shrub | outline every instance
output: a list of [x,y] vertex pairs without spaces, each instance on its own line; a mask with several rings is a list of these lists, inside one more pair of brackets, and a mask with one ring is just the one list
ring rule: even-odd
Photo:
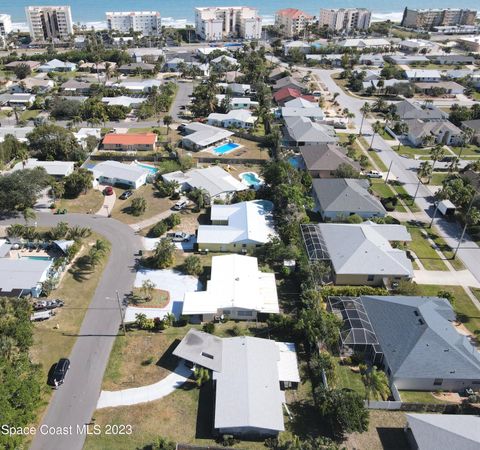
[[211,322],[208,322],[204,324],[202,328],[203,331],[210,334],[213,334],[215,330],[215,324]]
[[186,274],[191,275],[198,276],[202,273],[203,269],[200,258],[199,257],[194,255],[189,255],[185,260],[183,265],[183,269]]
[[147,204],[145,198],[141,197],[139,197],[134,199],[133,200],[130,207],[131,214],[135,216],[139,216],[143,214],[146,210]]
[[159,237],[166,233],[168,230],[166,223],[162,220],[155,225],[150,229],[148,233],[148,237],[155,238]]
[[172,229],[173,228],[181,223],[181,216],[178,214],[173,214],[168,217],[164,219],[165,224],[167,225],[168,229]]

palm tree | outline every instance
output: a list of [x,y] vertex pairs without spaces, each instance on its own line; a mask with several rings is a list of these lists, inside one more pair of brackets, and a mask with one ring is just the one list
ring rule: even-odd
[[87,227],[82,227],[74,226],[76,227],[71,227],[68,231],[68,238],[71,239],[75,240],[88,237],[91,235],[91,229]]
[[359,135],[362,135],[362,131],[364,120],[367,114],[371,112],[371,107],[369,103],[365,102],[363,106],[359,109],[362,113],[362,117],[361,124],[359,132]]
[[369,149],[372,149],[373,144],[375,136],[380,132],[381,132],[382,128],[383,128],[380,122],[378,121],[377,121],[372,125],[373,133]]
[[418,181],[415,193],[412,199],[412,205],[414,204],[418,193],[419,188],[421,183],[424,178],[428,177],[428,181],[429,183],[431,178],[432,172],[432,167],[429,161],[423,161],[420,165],[418,170],[417,173]]
[[460,134],[461,143],[460,147],[461,149],[458,156],[461,158],[464,148],[468,145],[469,145],[474,134],[473,130],[469,128],[466,128],[466,129],[462,131],[461,136]]
[[[405,122],[399,122],[397,128],[397,135],[404,135],[408,133],[409,132],[409,128],[407,123]],[[402,144],[400,138],[398,146],[397,151],[401,151],[400,150]]]
[[386,375],[383,371],[379,370],[374,365],[370,370],[366,371],[362,376],[362,380],[365,386],[365,390],[366,398],[369,402],[371,397],[377,398],[379,397],[383,400],[387,399],[390,393],[389,383]]
[[448,171],[449,173],[458,172],[460,159],[459,157],[453,157],[448,166]]
[[36,215],[35,211],[31,208],[26,208],[22,211],[22,215],[25,221],[25,224],[27,227],[30,220],[34,220],[36,219]]
[[7,236],[13,238],[18,238],[23,237],[25,230],[25,226],[21,224],[11,224],[6,230]]
[[108,244],[105,240],[99,239],[98,238],[94,244],[93,243],[92,250],[95,250],[93,251],[98,252],[100,256],[103,256],[106,252],[108,249]]
[[163,120],[163,124],[166,126],[167,130],[167,136],[169,133],[169,126],[173,123],[173,119],[172,116],[168,115],[165,115],[162,120]]
[[442,145],[436,145],[435,147],[431,149],[430,154],[430,156],[432,160],[432,173],[433,173],[436,162],[444,158],[446,152]]

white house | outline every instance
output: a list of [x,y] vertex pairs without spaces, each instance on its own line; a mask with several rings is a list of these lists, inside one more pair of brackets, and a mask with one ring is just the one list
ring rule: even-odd
[[412,82],[439,82],[441,79],[441,73],[437,70],[413,69],[405,71],[405,75],[408,80]]
[[99,184],[116,185],[124,185],[136,189],[145,184],[150,173],[148,170],[141,167],[134,163],[129,165],[115,161],[108,160],[100,163],[90,169],[93,173],[95,179]]
[[30,158],[23,162],[19,162],[13,167],[12,171],[22,170],[27,169],[33,169],[39,167],[44,168],[48,175],[52,176],[56,178],[62,178],[67,176],[73,173],[75,164],[74,162],[66,161],[40,161],[34,158]]
[[12,296],[31,295],[36,298],[40,296],[43,284],[48,278],[50,270],[54,260],[39,260],[27,258],[14,258],[2,257],[0,260],[0,296]]
[[[258,107],[259,103],[256,101],[254,101],[247,97],[231,97],[229,104],[229,109],[233,110],[238,109],[252,109]],[[219,106],[222,102],[226,96],[225,94],[217,94],[216,96]]]
[[227,130],[209,125],[196,122],[192,122],[185,126],[185,131],[186,135],[182,139],[182,146],[187,149],[195,151],[200,151],[208,148],[214,145],[224,142],[234,134]]
[[259,247],[269,241],[276,233],[274,228],[272,212],[273,206],[270,201],[256,200],[228,205],[212,205],[211,212],[211,219],[212,225],[200,225],[197,232],[197,242],[199,250],[204,250],[224,252],[245,252]]
[[77,65],[73,63],[66,61],[61,61],[57,59],[53,59],[48,62],[38,67],[37,70],[40,72],[71,72],[77,70]]
[[234,127],[248,129],[253,128],[257,119],[249,110],[245,109],[234,109],[225,114],[217,113],[211,113],[208,117],[207,124],[214,126],[220,126],[224,128]]
[[211,321],[216,316],[224,315],[235,320],[255,320],[258,313],[279,313],[278,298],[274,273],[267,273],[259,270],[257,258],[241,255],[234,254],[222,256],[213,256],[212,261],[211,276],[205,291],[185,292],[182,314],[190,316],[198,316],[201,321]]

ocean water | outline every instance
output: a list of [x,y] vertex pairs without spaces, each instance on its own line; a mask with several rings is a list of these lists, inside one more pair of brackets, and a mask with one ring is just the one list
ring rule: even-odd
[[101,0],[0,0],[0,13],[11,14],[13,23],[26,23],[25,6],[47,5],[70,5],[72,9],[72,16],[75,23],[79,22],[99,25],[105,22],[105,11],[129,11],[133,10],[156,11],[160,12],[166,23],[192,23],[194,19],[194,6],[223,6],[228,5],[237,6],[241,5],[257,7],[264,18],[265,23],[272,23],[276,10],[289,7],[298,7],[311,14],[317,16],[321,7],[337,8],[342,7],[363,7],[373,10],[375,20],[387,18],[398,20],[405,6],[421,8],[462,7],[480,9],[479,0],[463,0],[456,2],[449,0],[366,0],[362,2],[350,0],[333,0],[328,2],[315,0],[303,0],[301,2],[290,0],[185,0],[181,1],[167,0]]

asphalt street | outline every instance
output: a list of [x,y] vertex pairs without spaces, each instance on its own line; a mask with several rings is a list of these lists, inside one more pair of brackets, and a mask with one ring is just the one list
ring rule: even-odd
[[[417,190],[418,182],[416,171],[417,164],[408,159],[399,156],[381,136],[376,135],[372,146],[387,167],[392,164],[391,173],[405,184],[406,191],[413,196]],[[337,101],[342,108],[347,108],[356,115],[354,121],[357,127],[360,127],[362,116],[360,109],[366,101],[347,94],[339,87],[331,76],[339,70],[310,69],[319,81],[323,83],[332,94],[338,92]],[[463,241],[457,255],[476,278],[480,282],[480,248],[467,235]],[[453,248],[457,246],[462,231],[460,225],[456,222],[451,222],[441,217],[436,217],[435,223],[448,245]],[[430,191],[426,186],[420,184],[417,195],[417,205],[431,218],[435,209],[433,204],[434,200]],[[372,124],[370,120],[364,120],[363,131],[369,143],[373,133]]]
[[[73,226],[89,227],[106,238],[111,244],[111,255],[85,317],[78,335],[70,337],[76,341],[70,356],[71,368],[66,377],[65,384],[55,391],[41,424],[51,427],[52,432],[45,434],[37,433],[30,448],[34,450],[82,450],[86,436],[83,426],[91,422],[99,396],[104,373],[114,341],[121,323],[120,313],[116,298],[117,290],[122,301],[131,290],[135,277],[135,255],[141,247],[140,239],[129,226],[112,219],[80,214],[54,215],[47,213],[39,213],[37,219],[38,226],[53,226],[62,220]],[[18,220],[0,220],[0,225],[7,225]],[[63,430],[65,434],[54,431]]]
[[176,85],[178,85],[178,89],[177,94],[172,105],[170,109],[170,113],[174,121],[178,122],[182,122],[183,119],[180,117],[183,112],[180,108],[183,105],[187,105],[190,101],[190,97],[188,97],[192,94],[194,87],[194,82],[180,82]]

